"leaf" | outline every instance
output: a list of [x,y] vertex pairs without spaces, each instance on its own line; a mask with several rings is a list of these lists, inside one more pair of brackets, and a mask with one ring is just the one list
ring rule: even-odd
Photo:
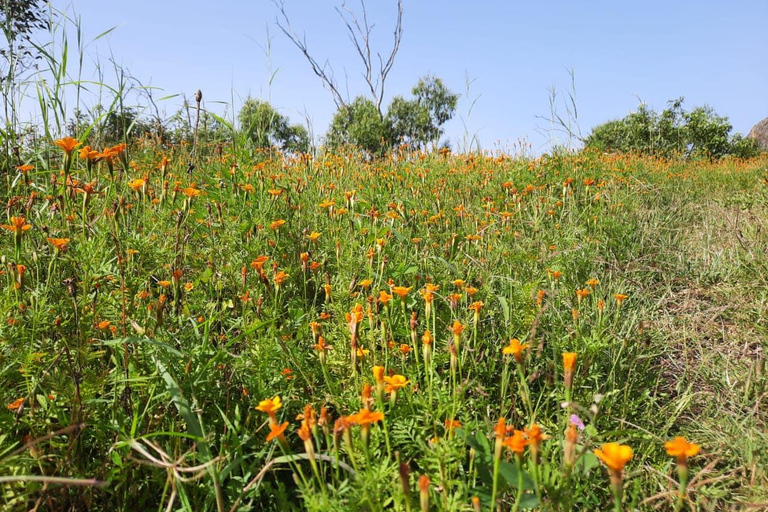
[[209,283],[211,279],[213,274],[210,268],[208,268],[198,277],[199,281],[203,283],[207,284]]
[[130,319],[130,321],[131,325],[134,330],[139,336],[143,336],[146,332],[146,331],[147,330],[140,326],[137,322],[132,319]]
[[234,126],[229,122],[223,118],[211,112],[207,112],[212,118],[219,122],[226,127],[231,130],[234,131]]
[[524,494],[521,498],[519,502],[519,509],[529,509],[538,507],[540,504],[538,497],[534,494]]
[[112,27],[93,38],[92,42],[94,42],[103,37],[104,37],[109,34],[117,28],[117,25],[116,25]]
[[196,437],[201,441],[204,437],[203,430],[196,415],[192,411],[189,403],[184,396],[178,384],[160,360],[155,357],[153,357],[157,369],[166,384],[166,388],[170,395],[172,401],[184,420],[190,434]]
[[504,297],[500,295],[497,297],[501,306],[505,322],[505,324],[509,324],[510,320],[510,310],[509,305],[505,297]]
[[[517,489],[519,484],[519,473],[516,464],[506,461],[501,461],[499,469],[500,474],[509,485]],[[525,490],[535,489],[535,485],[532,478],[524,471],[522,472],[523,488]]]
[[442,263],[451,271],[452,275],[460,275],[460,274],[455,266],[443,258],[439,256],[438,256],[433,255],[429,257],[429,259],[433,259],[438,261]]
[[176,349],[168,345],[153,339],[144,337],[145,338],[133,337],[127,337],[111,340],[104,340],[100,343],[107,346],[115,346],[125,344],[149,344],[175,355],[178,357],[183,357],[182,353]]
[[457,428],[455,431],[457,436],[464,439],[467,445],[474,449],[476,451],[478,456],[489,459],[491,455],[490,445],[486,437],[482,433],[478,432],[473,436],[468,434],[463,428]]
[[393,227],[390,230],[398,240],[399,242],[404,243],[404,244],[409,242],[408,241],[404,235],[399,231]]
[[483,433],[478,431],[476,434],[476,438],[484,453],[491,454],[491,447],[490,443],[487,438]]
[[582,466],[585,473],[587,473],[591,470],[599,465],[599,460],[595,454],[590,451],[586,451],[582,456],[579,461]]

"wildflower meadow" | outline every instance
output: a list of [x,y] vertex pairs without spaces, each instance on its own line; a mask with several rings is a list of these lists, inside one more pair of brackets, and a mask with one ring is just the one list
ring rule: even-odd
[[[556,148],[540,154],[392,143],[362,130],[376,151],[349,144],[301,149],[302,131],[280,120],[290,147],[240,129],[233,118],[201,112],[202,91],[187,107],[188,128],[173,138],[158,129],[132,133],[136,118],[116,117],[130,80],[110,88],[113,106],[70,122],[63,99],[98,86],[71,77],[76,45],[52,24],[53,44],[40,54],[51,75],[2,82],[5,99],[38,98],[42,124],[22,132],[9,116],[1,134],[0,223],[0,509],[4,511],[403,511],[742,511],[768,509],[768,380],[765,363],[768,268],[768,157],[679,153],[695,143],[678,140],[661,156],[644,151]],[[420,97],[437,90],[454,110],[458,98],[432,77],[414,88],[415,100],[399,100],[402,112],[420,108]],[[250,102],[251,111],[272,113],[264,102]],[[635,117],[605,135],[633,129]],[[685,114],[678,103],[661,121]]]
[[46,146],[43,158],[19,166],[7,185],[7,224],[2,225],[2,436],[3,501],[10,510],[34,507],[137,510],[145,507],[196,510],[302,509],[321,510],[520,510],[671,509],[720,510],[733,500],[764,500],[765,469],[758,455],[766,448],[760,405],[766,391],[763,368],[749,358],[763,305],[765,160],[678,164],[634,156],[568,155],[528,159],[497,156],[407,153],[369,162],[347,153],[319,157],[251,154],[229,147],[198,155],[199,171],[187,172],[190,146],[161,148],[147,140],[96,151],[82,141],[66,138]]

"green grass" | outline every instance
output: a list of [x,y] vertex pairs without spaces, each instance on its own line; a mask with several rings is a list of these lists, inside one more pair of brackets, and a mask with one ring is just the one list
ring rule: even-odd
[[[631,445],[635,454],[625,471],[624,509],[674,509],[676,475],[662,443],[679,434],[702,446],[691,462],[691,510],[732,510],[763,506],[768,500],[765,351],[766,285],[766,160],[680,163],[586,153],[533,160],[475,155],[399,154],[399,158],[366,163],[351,155],[324,155],[314,159],[269,158],[242,145],[191,152],[189,145],[165,149],[137,141],[110,174],[104,162],[90,170],[77,158],[65,188],[60,150],[53,148],[50,163],[31,152],[29,182],[11,175],[3,196],[9,216],[24,216],[32,228],[23,233],[17,258],[13,233],[3,229],[0,343],[0,403],[24,399],[24,407],[0,410],[0,475],[10,476],[1,497],[5,509],[174,510],[419,510],[418,477],[428,475],[430,510],[471,510],[474,496],[484,511],[492,507],[494,426],[500,417],[519,430],[537,421],[546,434],[538,470],[541,502],[533,491],[531,453],[525,452],[525,491],[518,497],[518,472],[506,451],[498,472],[497,511],[532,505],[544,510],[603,510],[613,506],[607,473],[591,451],[607,441]],[[352,427],[351,447],[329,427],[317,427],[310,438],[319,457],[314,467],[307,461],[296,418],[308,404],[336,419],[360,411],[363,383],[374,383],[373,365],[381,365],[411,381],[393,402],[373,392],[372,410],[383,412],[385,421],[373,426],[365,449],[359,425]],[[287,423],[285,455],[277,441],[267,443],[268,417],[255,409],[261,399],[282,397],[276,420]],[[573,469],[564,468],[563,435],[573,411],[584,421]],[[347,314],[356,303],[364,307],[358,342],[369,353],[353,367]],[[572,404],[565,407],[561,352],[578,352]],[[501,350],[512,337],[526,343],[523,380]],[[386,308],[375,298],[392,285],[413,287],[403,303],[395,296]],[[309,323],[317,321],[330,349],[321,363]],[[419,292],[429,282],[439,286],[429,319]],[[465,325],[455,365],[451,363],[452,323]],[[428,328],[434,337],[432,360],[423,360],[421,337]],[[47,237],[71,239],[65,252],[56,252]],[[94,179],[98,192],[88,196],[73,190]],[[267,255],[263,280],[251,262]],[[473,296],[451,283],[459,278],[477,290]],[[469,304],[483,301],[476,328]],[[194,184],[204,194],[188,198],[183,189]],[[462,426],[449,434],[444,420],[457,419]],[[281,270],[289,275],[278,290],[273,277]],[[127,186],[136,177],[147,181],[138,192]],[[319,267],[302,269],[302,252]],[[166,172],[157,168],[163,156],[171,158]],[[613,294],[628,294],[620,309]],[[19,288],[18,263],[27,267]],[[414,344],[409,321],[416,312]],[[53,478],[96,480],[62,483]],[[576,289],[592,291],[579,301]],[[403,356],[402,343],[416,349]]]

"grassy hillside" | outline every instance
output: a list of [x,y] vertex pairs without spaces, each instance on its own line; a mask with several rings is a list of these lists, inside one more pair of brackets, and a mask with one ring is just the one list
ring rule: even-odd
[[[507,510],[537,507],[543,510],[605,510],[614,507],[608,469],[593,451],[610,442],[631,446],[634,455],[623,469],[621,509],[674,510],[678,496],[676,465],[663,443],[681,435],[701,448],[690,460],[689,496],[679,504],[693,510],[745,510],[768,503],[768,380],[765,369],[768,258],[767,160],[682,163],[588,153],[531,160],[501,156],[402,153],[386,161],[366,162],[348,154],[292,159],[228,146],[192,152],[189,144],[167,149],[145,142],[98,152],[48,146],[3,184],[0,352],[0,474],[4,510],[425,510]],[[568,387],[563,353],[577,354]],[[535,423],[548,438],[542,440],[531,427]]]

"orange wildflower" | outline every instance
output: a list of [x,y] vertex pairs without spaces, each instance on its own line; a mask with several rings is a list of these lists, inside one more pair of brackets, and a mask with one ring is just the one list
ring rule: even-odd
[[181,190],[184,195],[191,198],[200,196],[203,192],[201,190],[194,187],[195,186],[191,186]]
[[70,238],[52,238],[48,237],[47,241],[52,244],[57,251],[65,251],[69,242],[70,242]]
[[25,401],[25,398],[19,398],[7,405],[7,409],[10,411],[14,412],[18,412],[22,407]]
[[509,345],[503,348],[502,351],[504,355],[513,355],[517,364],[521,363],[523,359],[522,355],[522,351],[530,347],[530,344],[521,344],[519,340],[514,338],[509,341]]
[[505,438],[503,443],[505,447],[506,447],[517,455],[522,455],[529,441],[525,437],[523,431],[518,430],[514,430],[513,435]]
[[136,178],[127,183],[129,184],[128,185],[132,190],[137,191],[141,190],[144,186],[145,184],[145,180],[141,178]]
[[28,231],[32,227],[30,224],[26,224],[26,218],[22,216],[18,217],[12,216],[10,220],[11,223],[8,225],[4,224],[0,226],[2,228],[13,232],[16,236],[20,235],[24,232]]
[[571,352],[567,352],[562,354],[564,368],[566,372],[573,372],[575,367],[578,355],[579,354]]
[[480,311],[484,307],[484,303],[481,301],[477,301],[472,303],[472,304],[468,306],[468,309],[474,311],[475,315],[479,315]]
[[258,406],[256,408],[258,411],[263,412],[269,415],[270,421],[273,425],[277,423],[276,418],[276,413],[282,406],[282,402],[279,396],[276,396],[271,399],[267,399],[260,401]]
[[459,337],[465,328],[463,324],[459,321],[458,320],[454,320],[454,322],[451,328],[452,334],[453,332],[454,337]]
[[280,425],[274,424],[269,424],[270,432],[266,438],[266,442],[272,441],[273,439],[284,440],[284,432],[290,423],[286,422]]
[[562,354],[564,370],[564,379],[566,390],[570,390],[572,386],[573,374],[575,367],[577,359],[577,353],[569,352]]
[[669,456],[676,457],[679,463],[682,461],[687,461],[687,458],[697,455],[700,450],[700,446],[694,443],[691,443],[684,437],[677,436],[672,440],[664,443],[665,450]]
[[395,375],[391,376],[384,376],[384,381],[386,382],[385,393],[391,393],[400,389],[406,386],[410,383],[405,376],[401,375]]
[[404,300],[406,295],[410,292],[413,287],[396,286],[392,288],[392,292],[397,295],[402,299]]
[[628,462],[633,458],[633,451],[631,447],[626,445],[622,445],[617,443],[606,443],[600,448],[594,450],[594,454],[608,467],[611,472],[620,473]]
[[368,427],[372,424],[383,420],[385,415],[381,412],[371,412],[368,408],[363,408],[357,413],[353,415],[348,417],[349,421],[362,427]]
[[525,429],[524,432],[528,440],[531,451],[531,456],[534,463],[538,463],[538,455],[542,441],[546,440],[549,436],[543,433],[539,425],[535,423],[530,427]]
[[317,343],[313,345],[314,349],[319,352],[323,352],[331,348],[331,347],[327,345],[325,340],[323,336],[319,336],[318,339]]
[[288,277],[291,277],[286,272],[282,271],[278,271],[274,276],[273,280],[278,287],[283,284]]
[[421,475],[418,480],[419,491],[420,495],[420,509],[424,512],[429,510],[429,496],[430,480],[427,475]]
[[577,428],[574,423],[570,423],[565,433],[564,460],[566,467],[572,467],[576,459],[576,445],[579,436]]
[[71,137],[64,137],[64,138],[54,141],[54,144],[63,150],[67,155],[71,155],[72,151],[83,143],[78,141],[78,140]]

